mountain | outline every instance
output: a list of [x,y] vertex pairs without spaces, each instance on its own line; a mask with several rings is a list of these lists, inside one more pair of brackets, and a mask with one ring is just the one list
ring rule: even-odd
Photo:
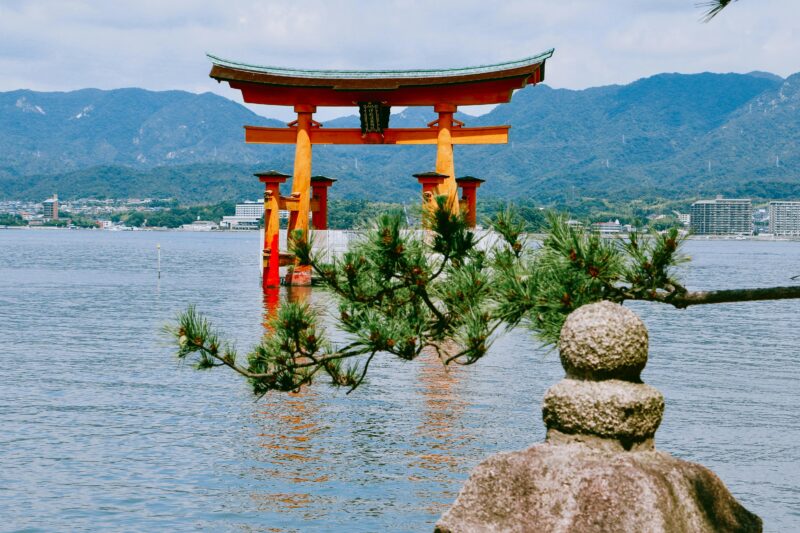
[[121,89],[109,91],[86,89],[65,93],[43,93],[24,90],[0,93],[0,166],[23,175],[65,172],[100,165],[121,165],[139,168],[212,162],[254,163],[257,159],[257,153],[243,145],[242,124],[267,125],[284,125],[278,121],[266,119],[227,99],[211,93],[196,94],[180,91],[153,92],[140,89]]
[[[573,186],[580,195],[620,198],[628,198],[649,194],[671,197],[696,193],[689,178],[709,181],[706,160],[712,158],[712,190],[703,193],[724,192],[732,180],[748,175],[759,166],[753,161],[747,166],[742,165],[741,157],[723,157],[716,145],[707,142],[759,96],[765,96],[780,88],[781,82],[760,77],[732,74],[701,74],[695,75],[663,74],[622,86],[601,87],[582,91],[556,90],[541,86],[522,92],[514,103],[481,118],[480,122],[506,122],[517,125],[513,144],[493,153],[484,148],[487,164],[515,195],[547,195],[560,200],[573,193]],[[748,149],[738,138],[735,142],[743,156]],[[797,126],[796,116],[790,119]]]
[[[457,117],[471,126],[511,124],[510,144],[495,146],[457,146],[456,172],[487,178],[480,194],[504,198],[528,197],[543,203],[559,203],[579,196],[620,200],[644,197],[679,199],[720,194],[773,198],[800,197],[800,73],[784,79],[768,73],[756,72],[748,74],[662,74],[625,84],[575,91],[539,85],[518,91],[511,102],[477,118],[462,114]],[[153,92],[135,88],[106,91],[90,89],[65,93],[43,93],[21,90],[0,94],[0,197],[41,199],[55,191],[63,198],[94,195],[116,197],[175,197],[189,201],[215,201],[259,196],[261,189],[251,172],[268,168],[292,172],[293,147],[243,144],[242,124],[282,126],[220,96],[177,91]],[[416,199],[420,191],[411,174],[434,168],[435,146],[315,146],[313,171],[340,179],[331,191],[334,196],[392,200]],[[409,108],[391,116],[391,127],[421,127],[436,117],[429,108]],[[326,127],[358,127],[358,118],[353,116],[327,121]]]

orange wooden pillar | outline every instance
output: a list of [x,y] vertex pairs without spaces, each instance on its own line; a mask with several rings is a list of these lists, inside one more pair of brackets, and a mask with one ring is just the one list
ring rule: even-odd
[[[314,105],[295,105],[294,110],[297,114],[297,120],[289,125],[296,126],[295,157],[291,196],[297,199],[297,208],[290,211],[290,215],[287,235],[289,239],[295,238],[295,234],[299,229],[302,233],[301,238],[308,238],[310,203],[310,195],[312,156],[311,130],[316,124],[311,117],[316,110]],[[286,275],[286,283],[290,285],[311,285],[311,266],[302,266],[295,264]]]
[[280,184],[285,182],[289,175],[273,170],[255,174],[265,186],[264,199],[264,240],[262,248],[262,287],[280,287],[279,268],[280,264],[279,241],[279,234]]
[[427,226],[425,219],[426,215],[436,208],[435,196],[440,195],[439,191],[446,180],[448,175],[437,172],[426,172],[413,175],[422,186],[423,227]]
[[468,227],[474,228],[476,225],[477,189],[485,180],[470,176],[465,176],[456,179],[457,184],[462,190],[462,200],[467,204],[466,207],[465,219]]
[[446,195],[452,212],[458,212],[458,207],[457,185],[455,179],[453,146],[451,130],[454,126],[453,114],[458,110],[456,105],[440,103],[434,106],[434,110],[439,116],[438,120],[430,125],[437,125],[437,145],[436,172],[445,175],[446,179],[437,188],[436,195]]
[[319,175],[311,177],[312,199],[316,201],[317,207],[312,213],[312,225],[315,230],[328,230],[328,210],[327,206],[328,192],[328,188],[338,180]]

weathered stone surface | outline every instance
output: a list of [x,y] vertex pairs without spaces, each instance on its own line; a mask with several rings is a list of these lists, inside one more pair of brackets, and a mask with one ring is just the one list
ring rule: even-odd
[[655,449],[655,442],[654,438],[636,441],[624,440],[600,437],[595,435],[583,434],[571,434],[565,433],[553,428],[549,428],[546,434],[546,442],[550,444],[569,444],[578,443],[601,450],[610,452],[643,451]]
[[761,520],[741,506],[711,471],[699,465],[683,461],[660,451],[612,452],[577,443],[555,445],[546,443],[517,452],[499,454],[491,457],[474,469],[452,507],[437,522],[436,531],[442,533],[488,532],[587,533],[640,533],[746,533],[762,531]]
[[583,306],[568,316],[561,330],[559,345],[560,357],[568,376],[585,379],[608,379],[612,378],[638,381],[641,372],[647,362],[648,348],[648,335],[646,327],[636,314],[623,306],[611,302],[604,301]]
[[648,336],[645,326],[633,312],[617,304],[602,302],[581,307],[568,317],[562,329],[560,343],[561,359],[568,376],[548,390],[543,401],[543,418],[548,429],[546,442],[523,451],[495,455],[476,467],[451,508],[442,516],[435,529],[441,533],[486,532],[588,533],[640,533],[746,533],[762,531],[761,519],[741,506],[712,472],[697,464],[686,462],[654,449],[654,436],[663,416],[664,398],[658,390],[640,382],[639,376],[647,361]]
[[547,429],[556,429],[564,433],[588,434],[632,442],[642,441],[653,437],[662,419],[664,408],[664,397],[658,390],[648,385],[618,380],[592,381],[564,379],[551,387],[545,395],[543,403],[543,418]]

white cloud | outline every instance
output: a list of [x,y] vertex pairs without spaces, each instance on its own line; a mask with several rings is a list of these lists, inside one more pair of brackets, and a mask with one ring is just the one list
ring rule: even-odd
[[196,92],[213,91],[237,100],[239,94],[209,79],[205,52],[253,63],[315,68],[401,68],[463,66],[519,58],[555,46],[556,54],[548,64],[547,83],[556,87],[580,88],[628,81],[665,71],[692,72],[765,70],[784,76],[799,70],[800,40],[794,27],[799,14],[796,0],[745,0],[733,4],[709,24],[701,24],[694,0],[620,0],[613,2],[586,0],[488,2],[475,0],[336,0],[223,0],[144,0],[108,2],[101,0],[4,0],[0,5],[0,90],[27,88],[39,90],[70,90],[85,87],[111,88],[133,86],[159,90],[182,89]]

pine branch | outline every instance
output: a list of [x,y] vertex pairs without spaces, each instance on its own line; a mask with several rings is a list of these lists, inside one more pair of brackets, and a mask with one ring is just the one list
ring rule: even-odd
[[[696,305],[800,298],[800,286],[702,291],[687,291],[673,273],[674,267],[688,260],[680,252],[683,239],[674,228],[662,234],[630,234],[627,240],[608,239],[571,227],[563,216],[549,215],[550,232],[539,248],[526,247],[521,220],[510,208],[491,222],[503,239],[490,254],[477,250],[475,237],[462,218],[447,211],[431,216],[432,233],[422,238],[404,233],[402,216],[383,214],[364,238],[351,246],[341,259],[324,265],[315,261],[308,239],[293,239],[297,257],[311,265],[339,301],[339,328],[351,336],[351,343],[334,351],[318,324],[318,313],[305,304],[284,303],[269,324],[269,333],[248,355],[248,366],[238,364],[235,350],[226,344],[223,352],[219,335],[192,306],[178,317],[178,325],[167,328],[177,341],[179,359],[194,355],[198,370],[227,366],[249,380],[257,397],[271,390],[292,391],[311,383],[321,371],[329,375],[332,385],[348,387],[348,394],[363,384],[373,359],[380,353],[412,361],[425,349],[435,350],[443,364],[472,365],[485,355],[502,325],[506,331],[524,323],[546,344],[556,344],[566,316],[580,306],[602,300],[621,302],[628,300],[654,301],[680,308]],[[341,368],[345,360],[355,361],[345,369]]]
[[701,19],[702,22],[707,23],[711,21],[715,17],[733,1],[738,1],[736,0],[709,0],[696,3],[696,7],[707,9],[706,11]]
[[681,309],[694,305],[718,304],[723,303],[736,303],[754,301],[764,301],[800,298],[800,285],[795,286],[780,286],[764,288],[754,288],[707,291],[699,291],[670,294],[657,293],[645,295],[632,299],[644,300],[665,303]]

